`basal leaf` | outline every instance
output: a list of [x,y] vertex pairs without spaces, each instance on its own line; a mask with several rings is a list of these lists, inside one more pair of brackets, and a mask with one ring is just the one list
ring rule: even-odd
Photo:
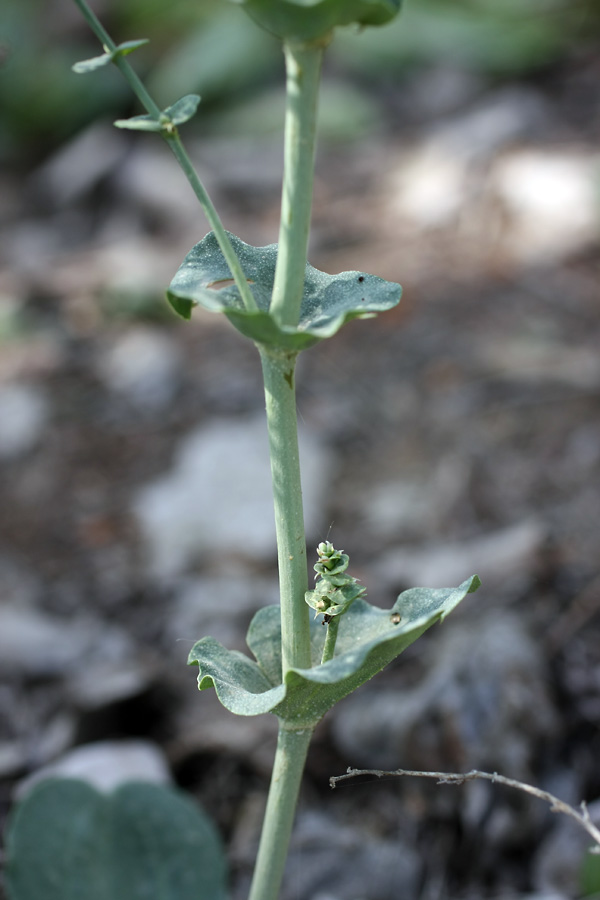
[[303,350],[334,334],[347,322],[355,318],[368,318],[393,307],[400,301],[401,285],[388,282],[376,276],[354,271],[331,275],[306,264],[304,291],[298,328],[281,326],[269,313],[278,249],[276,244],[259,247],[250,246],[234,235],[228,235],[259,307],[257,311],[246,311],[236,286],[231,283],[231,273],[214,235],[211,231],[187,255],[172,281],[167,294],[170,303],[178,314],[189,320],[194,305],[200,305],[211,312],[223,312],[241,333],[259,343],[289,350]]
[[8,827],[6,853],[6,883],[9,900],[65,900],[70,897],[91,900],[180,900],[193,897],[199,900],[226,900],[226,861],[219,837],[212,823],[191,799],[170,788],[148,783],[125,783],[111,794],[101,794],[85,782],[55,778],[38,784],[16,808]]

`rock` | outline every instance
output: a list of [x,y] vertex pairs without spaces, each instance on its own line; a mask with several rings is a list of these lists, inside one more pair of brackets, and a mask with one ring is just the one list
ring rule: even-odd
[[[446,226],[454,220],[465,205],[484,190],[485,171],[481,166],[506,145],[528,134],[535,125],[546,118],[546,108],[538,93],[520,88],[503,90],[490,95],[470,110],[450,118],[433,128],[403,161],[401,167],[393,174],[390,194],[392,212],[407,217],[420,226],[426,228]],[[481,167],[473,172],[476,162]]]
[[23,766],[24,752],[21,743],[17,741],[0,741],[0,778],[6,778],[13,777],[20,772],[22,772]]
[[137,327],[120,335],[107,347],[97,363],[97,369],[100,376],[109,389],[122,396],[132,404],[142,410],[157,412],[167,407],[172,400],[179,385],[182,362],[180,351],[175,341],[163,330],[158,330],[146,327]]
[[8,384],[0,387],[0,458],[7,460],[14,459],[28,452],[35,447],[41,437],[49,415],[48,403],[44,393],[34,386],[23,384]]
[[406,473],[406,477],[387,481],[381,481],[370,487],[357,504],[357,511],[362,512],[368,533],[383,540],[394,541],[419,538],[435,532],[436,527],[447,519],[448,514],[468,488],[469,469],[458,455],[447,454],[433,470],[429,469],[425,474],[418,467]]
[[89,645],[90,634],[76,622],[66,621],[31,608],[9,604],[0,606],[0,668],[6,672],[50,676],[64,673],[82,656],[82,645]]
[[[169,473],[143,488],[137,495],[133,510],[145,543],[148,560],[155,577],[169,578],[185,570],[199,558],[209,559],[214,567],[226,569],[234,558],[270,560],[275,556],[275,534],[266,424],[263,415],[256,417],[215,421],[192,432],[181,442],[173,467]],[[303,494],[307,534],[314,537],[321,522],[322,511],[326,503],[330,456],[314,435],[305,430],[300,433],[300,453],[303,477]]]
[[277,580],[261,578],[252,573],[204,577],[189,580],[177,595],[167,626],[168,634],[174,641],[185,640],[196,640],[206,635],[213,636],[227,647],[244,649],[244,638],[250,618],[259,607],[279,603],[279,589]]
[[390,769],[399,767],[440,770],[465,771],[471,768],[487,769],[527,781],[533,743],[548,739],[554,733],[555,715],[548,693],[543,659],[539,648],[528,635],[520,619],[505,612],[496,612],[471,621],[447,622],[426,645],[429,658],[428,674],[413,689],[393,690],[380,686],[367,687],[348,698],[332,712],[332,733],[339,750],[350,764]]
[[46,196],[55,204],[68,205],[92,189],[97,183],[114,169],[127,152],[128,142],[124,135],[118,132],[111,123],[101,122],[94,124],[63,145],[37,170],[32,179],[32,188]]
[[69,697],[77,706],[81,710],[91,711],[104,708],[127,699],[138,696],[149,686],[155,673],[153,667],[134,657],[133,659],[87,666],[82,670],[69,686]]
[[531,519],[476,539],[455,544],[433,545],[422,549],[394,550],[383,555],[374,566],[376,576],[383,584],[395,589],[401,586],[443,587],[461,583],[466,578],[475,573],[479,574],[486,587],[529,576],[535,572],[540,552],[544,544],[546,533],[542,523]]
[[521,262],[529,264],[558,260],[597,241],[600,224],[600,211],[598,205],[598,157],[577,150],[547,149],[540,150],[528,149],[511,153],[497,163],[492,174],[492,185],[504,205],[510,220],[504,240],[508,251]]
[[[116,183],[120,196],[127,203],[145,210],[160,217],[163,228],[166,222],[179,228],[189,226],[198,219],[198,202],[186,179],[182,175],[170,154],[158,143],[143,143],[139,142],[116,174]],[[206,185],[204,167],[200,163],[199,170],[206,187],[210,192],[210,185]]]
[[151,742],[139,740],[125,740],[123,741],[104,741],[77,747],[55,762],[39,770],[35,774],[19,783],[16,794],[18,799],[22,798],[33,786],[44,779],[60,777],[84,780],[99,790],[109,792],[124,782],[134,780],[168,785],[171,781],[170,771],[165,757],[160,749]]
[[483,368],[491,371],[496,376],[511,382],[529,382],[541,387],[544,383],[561,384],[581,390],[597,390],[600,385],[600,361],[596,349],[588,348],[581,345],[574,346],[566,342],[520,334],[504,338],[500,346],[496,335],[490,342],[482,341],[475,353]]
[[[116,626],[107,624],[85,614],[73,619],[66,619],[19,605],[8,604],[0,606],[0,671],[32,677],[60,677],[85,664],[89,671],[98,666],[110,664],[113,668],[132,655],[132,645],[127,635]],[[102,633],[102,640],[98,641],[98,632]]]
[[292,900],[355,900],[362,897],[371,900],[397,900],[398,896],[409,897],[416,896],[421,864],[420,856],[410,845],[401,843],[401,839],[389,840],[370,834],[362,828],[348,825],[320,812],[306,811],[299,814],[292,838],[283,887],[283,897]]
[[0,580],[2,604],[16,608],[33,606],[43,593],[42,583],[38,579],[30,567],[7,555],[0,555]]
[[549,117],[546,101],[536,90],[520,86],[504,88],[488,94],[478,103],[467,111],[436,125],[429,141],[453,156],[472,162],[478,160],[489,158],[504,146],[534,133]]
[[[569,898],[580,896],[582,868],[586,854],[593,845],[592,838],[576,822],[560,814],[556,819],[553,829],[538,851],[533,862],[534,884],[537,889],[548,893],[557,892],[562,896]],[[593,823],[600,827],[600,800],[588,805],[589,813]]]
[[403,105],[410,105],[411,109],[406,111],[421,117],[439,121],[441,116],[447,116],[472,101],[483,92],[485,85],[482,79],[475,71],[448,65],[428,65],[410,81],[407,98],[399,98]]
[[201,756],[229,757],[233,756],[242,761],[244,766],[250,767],[268,781],[272,772],[273,756],[277,738],[277,719],[273,716],[234,716],[221,705],[214,690],[197,691],[198,667],[189,667],[187,684],[179,691],[180,705],[175,712],[172,730],[177,736],[170,746],[172,757],[179,763]]

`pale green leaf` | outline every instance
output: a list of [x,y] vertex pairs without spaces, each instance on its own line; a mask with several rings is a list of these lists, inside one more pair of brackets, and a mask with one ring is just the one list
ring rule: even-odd
[[232,712],[242,715],[255,715],[270,711],[284,720],[289,727],[301,728],[314,726],[334,704],[372,677],[394,659],[435,622],[443,620],[467,594],[476,590],[480,584],[478,576],[472,576],[456,588],[414,588],[401,593],[391,610],[382,610],[358,598],[341,619],[334,656],[328,663],[320,664],[326,631],[318,621],[311,622],[311,649],[313,669],[292,669],[286,673],[285,683],[281,683],[280,628],[280,609],[275,606],[263,608],[255,616],[248,631],[247,642],[257,662],[236,651],[229,651],[212,638],[204,638],[192,648],[188,662],[199,666],[198,682],[202,689],[214,686],[221,703]]
[[259,307],[257,311],[246,311],[236,286],[231,283],[231,273],[212,231],[186,255],[167,292],[168,300],[178,314],[189,320],[194,305],[201,305],[211,312],[223,312],[242,334],[260,343],[292,350],[302,350],[334,334],[347,322],[355,318],[367,318],[393,307],[398,303],[401,295],[400,285],[386,281],[376,276],[354,271],[331,275],[306,265],[304,290],[298,328],[280,326],[269,313],[278,249],[276,244],[260,247],[250,246],[234,235],[228,235]]
[[174,104],[161,112],[158,119],[151,115],[141,115],[126,119],[115,120],[114,125],[118,128],[158,133],[163,131],[168,132],[173,130],[175,126],[185,123],[195,114],[201,99],[199,95],[190,94],[183,97]]
[[45,781],[35,787],[16,808],[9,825],[6,850],[6,883],[9,900],[65,900],[69,898],[96,900],[178,900],[195,897],[199,900],[222,900],[226,898],[226,862],[220,840],[211,822],[191,799],[170,788],[147,783],[126,783],[111,794],[101,794],[85,782],[63,779]]
[[119,45],[112,51],[108,51],[99,56],[75,63],[72,67],[73,71],[78,74],[85,74],[96,70],[108,64],[118,57],[127,55],[145,44],[149,43],[148,39],[141,39],[124,42]]

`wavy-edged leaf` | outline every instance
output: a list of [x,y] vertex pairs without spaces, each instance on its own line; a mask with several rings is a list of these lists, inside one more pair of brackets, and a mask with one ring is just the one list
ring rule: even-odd
[[125,119],[119,119],[114,122],[115,126],[122,129],[135,130],[158,133],[171,130],[175,127],[189,121],[195,114],[201,99],[199,95],[191,94],[184,96],[160,113],[159,119],[151,115],[141,115]]
[[232,712],[241,715],[255,715],[270,711],[295,728],[312,727],[338,701],[375,675],[412,643],[435,622],[443,620],[467,594],[476,591],[481,581],[474,575],[455,588],[414,588],[401,593],[391,610],[382,610],[361,599],[357,599],[341,619],[334,656],[329,662],[319,665],[325,639],[325,628],[315,621],[311,625],[311,650],[313,669],[290,669],[281,684],[280,627],[280,611],[278,606],[265,607],[256,614],[248,631],[247,642],[256,662],[236,651],[229,651],[212,638],[204,638],[193,647],[188,662],[199,666],[198,684],[201,689],[214,686],[221,703]]
[[296,328],[280,325],[269,313],[278,249],[277,243],[256,248],[230,233],[229,238],[240,262],[258,306],[256,311],[246,311],[236,285],[231,283],[231,273],[213,232],[209,232],[187,255],[169,286],[167,296],[174,310],[188,320],[196,304],[212,312],[223,312],[242,334],[259,343],[290,350],[303,350],[334,334],[347,322],[355,318],[368,318],[394,307],[400,301],[401,287],[376,276],[354,271],[330,275],[307,264],[299,324]]
[[9,900],[64,900],[69,897],[96,900],[181,900],[186,896],[203,900],[226,900],[226,861],[220,839],[211,821],[191,799],[173,789],[149,783],[126,783],[110,794],[102,794],[84,782],[67,779],[55,779],[42,782],[32,789],[14,812],[7,831],[6,880]]
[[395,17],[400,10],[401,0],[274,0],[233,0],[240,3],[246,11],[259,25],[281,38],[297,41],[314,41],[327,35],[334,27],[352,24],[364,25],[383,25]]
[[120,44],[112,51],[108,51],[99,56],[95,57],[75,63],[72,67],[72,71],[78,74],[85,74],[96,70],[108,64],[118,57],[127,55],[140,47],[149,43],[149,39],[142,39],[124,42]]

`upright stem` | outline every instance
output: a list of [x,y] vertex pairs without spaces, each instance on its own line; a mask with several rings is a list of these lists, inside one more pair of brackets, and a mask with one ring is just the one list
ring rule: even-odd
[[165,136],[165,140],[180,166],[200,203],[230,270],[233,279],[240,292],[245,308],[249,311],[258,311],[258,306],[247,281],[238,258],[213,204],[207,192],[199,178],[176,131],[174,135]]
[[324,45],[300,45],[284,44],[287,78],[287,93],[284,154],[284,172],[278,256],[270,311],[281,325],[297,326],[299,319],[305,273],[312,201],[318,90]]
[[305,760],[312,733],[311,729],[300,731],[290,731],[280,726],[276,753],[264,822],[250,893],[249,900],[277,900],[285,866],[296,806]]
[[309,608],[305,601],[308,582],[297,429],[295,386],[294,374],[296,353],[260,347],[260,351],[264,380],[274,502],[280,588],[283,677],[290,667],[309,668],[311,664]]
[[[264,379],[273,489],[280,584],[282,676],[284,680],[290,668],[309,668],[311,664],[309,609],[305,601],[308,582],[297,429],[295,386],[294,376],[297,353],[259,346]],[[278,255],[270,311],[281,325],[298,325],[303,292],[312,199],[317,99],[323,46],[294,46],[287,44],[285,48],[287,76],[287,94],[282,205]],[[277,900],[284,870],[303,770],[312,730],[290,731],[281,722],[269,795],[249,900]]]
[[327,631],[322,656],[321,663],[324,664],[333,658],[335,649],[341,616],[333,616],[327,624]]
[[[239,291],[246,309],[250,311],[256,311],[258,307],[226,231],[206,190],[202,184],[185,149],[176,128],[173,133],[162,133],[192,188],[216,237],[217,241],[230,270],[233,279]],[[147,113],[157,119],[160,115],[161,111],[128,61],[122,56],[116,56],[113,61],[128,83]],[[118,47],[88,5],[86,0],[74,0],[91,29],[106,51],[113,51]]]

